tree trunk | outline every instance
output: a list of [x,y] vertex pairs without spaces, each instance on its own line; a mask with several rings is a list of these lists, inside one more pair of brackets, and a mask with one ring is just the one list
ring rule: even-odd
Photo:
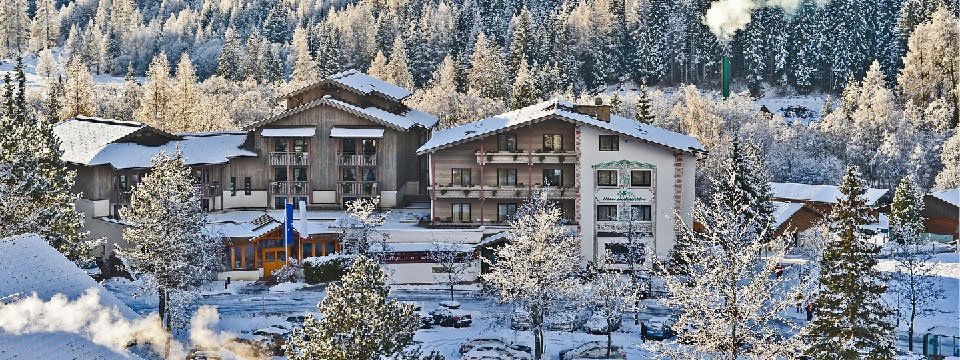
[[539,325],[534,331],[535,342],[534,353],[534,359],[538,360],[542,359],[543,351],[544,353],[543,344],[543,333],[542,329]]
[[[167,326],[164,328],[169,331],[168,309],[167,298],[166,293],[164,289],[158,287],[157,291],[158,293],[158,310],[162,327],[164,325],[165,318]],[[164,358],[169,358],[170,348],[170,339],[171,335],[169,333],[165,341],[164,350]]]
[[914,349],[914,329],[916,314],[916,302],[912,300],[911,305],[911,309],[910,322],[908,330],[908,350],[912,352]]
[[607,321],[607,348],[606,357],[609,358],[611,357],[612,345],[612,323],[613,323],[609,318]]

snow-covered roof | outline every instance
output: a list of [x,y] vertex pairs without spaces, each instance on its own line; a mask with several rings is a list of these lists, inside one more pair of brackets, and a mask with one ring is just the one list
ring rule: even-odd
[[[98,292],[101,306],[116,308],[122,316],[130,320],[138,318],[137,314],[37,235],[27,234],[0,239],[0,284],[0,297],[27,297],[34,293],[42,300],[49,301],[55,294],[63,294],[68,300],[76,300],[89,289]],[[24,358],[101,359],[138,358],[131,353],[119,353],[109,348],[96,344],[80,335],[63,332],[48,332],[17,335],[0,330],[0,358]]]
[[262,129],[261,134],[262,137],[314,137],[316,134],[316,126],[310,126],[308,127],[280,128],[266,128]]
[[174,153],[178,147],[183,155],[186,165],[219,164],[225,163],[235,157],[256,157],[256,153],[242,148],[247,138],[247,132],[220,132],[197,135],[189,135],[183,136],[182,140],[174,140],[160,146],[149,146],[132,143],[112,143],[107,145],[89,161],[87,165],[110,165],[117,169],[150,168],[152,157],[161,152]]
[[561,100],[552,100],[543,102],[484,119],[447,129],[433,132],[431,139],[417,150],[418,154],[432,152],[445,147],[468,141],[544,119],[551,116],[613,132],[670,148],[686,152],[697,152],[705,150],[701,143],[691,136],[671,131],[623,117],[611,115],[609,122],[597,118],[593,116],[574,111],[574,104]]
[[931,193],[930,195],[936,198],[955,206],[960,207],[960,188],[955,189],[950,189],[942,191]]
[[384,133],[384,129],[362,128],[348,128],[332,127],[330,133],[330,138],[383,138]]
[[[386,244],[387,252],[395,253],[412,252],[432,252],[437,250],[437,245],[428,242],[408,243],[391,243]],[[476,249],[476,245],[469,244],[444,243],[438,247],[441,251],[472,252]],[[380,243],[373,243],[370,248],[370,252],[383,252]]]
[[773,217],[774,215],[774,222],[773,227],[778,228],[789,220],[796,213],[803,208],[804,204],[802,203],[773,202],[774,208]]
[[[843,196],[838,186],[828,185],[813,185],[793,183],[771,183],[772,198],[783,200],[807,202],[836,203],[838,199]],[[870,188],[866,191],[865,196],[869,205],[873,205],[888,192],[888,189],[880,189]]]
[[87,164],[108,145],[146,127],[143,123],[78,116],[76,118],[68,119],[54,126],[53,131],[61,142],[62,158],[65,162],[80,164]]
[[328,95],[320,99],[322,102],[360,116],[405,130],[409,129],[415,126],[420,126],[426,128],[431,128],[438,122],[438,118],[419,110],[413,109],[409,109],[401,114],[397,114],[375,107],[360,107],[335,99]]
[[391,83],[379,79],[354,69],[353,69],[329,76],[330,80],[364,94],[377,93],[398,101],[402,100],[411,95],[411,91]]

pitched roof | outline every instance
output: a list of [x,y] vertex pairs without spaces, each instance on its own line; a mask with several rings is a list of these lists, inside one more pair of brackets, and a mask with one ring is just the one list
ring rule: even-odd
[[[66,162],[84,165],[110,165],[117,169],[144,168],[150,167],[152,157],[162,151],[172,154],[178,146],[183,154],[186,165],[215,164],[225,163],[235,157],[251,157],[257,154],[243,148],[247,138],[247,133],[243,131],[231,131],[196,133],[169,134],[137,122],[84,117],[77,117],[57,124],[54,128],[54,132],[61,141],[61,148],[64,153],[63,158]],[[144,145],[139,143],[122,141],[126,137],[138,131],[148,130],[161,134],[170,140],[159,146]]]
[[615,115],[612,115],[609,122],[601,120],[593,116],[576,112],[572,103],[561,100],[543,102],[484,119],[447,129],[433,132],[431,139],[417,150],[418,154],[432,152],[450,146],[539,121],[550,117],[554,117],[580,124],[584,124],[684,152],[700,152],[705,150],[701,143],[693,137]]
[[803,208],[804,204],[799,203],[773,202],[774,209],[773,216],[774,217],[773,226],[774,228],[778,228],[782,225],[788,222],[791,217]]
[[[0,278],[0,297],[25,297],[35,293],[41,300],[48,301],[56,294],[62,294],[70,300],[75,300],[90,289],[100,294],[100,305],[116,308],[122,316],[128,319],[139,318],[137,314],[37,235],[27,234],[0,239],[0,270],[3,274]],[[63,332],[47,332],[28,334],[14,334],[0,330],[0,358],[45,358],[98,359],[138,358],[130,353],[119,353],[112,349],[94,343],[90,340],[79,335]]]
[[359,117],[365,118],[372,121],[395,129],[399,131],[405,131],[416,126],[420,126],[426,128],[431,128],[438,122],[438,118],[422,111],[414,109],[408,109],[401,114],[397,114],[375,107],[360,107],[334,98],[328,95],[323,97],[259,121],[245,128],[249,130],[256,129],[276,120],[322,105],[330,106],[353,114]]
[[937,192],[931,193],[930,195],[936,198],[960,208],[960,187],[955,189],[949,189]]
[[[772,198],[783,200],[807,202],[834,203],[843,196],[838,186],[830,185],[813,185],[794,183],[771,183]],[[884,189],[868,188],[864,196],[866,197],[868,205],[874,205],[890,190]]]
[[286,98],[298,95],[325,84],[332,84],[362,95],[369,95],[373,94],[381,96],[391,100],[399,102],[407,97],[411,95],[411,91],[391,83],[379,79],[354,69],[350,69],[333,75],[309,85],[300,88],[280,97]]

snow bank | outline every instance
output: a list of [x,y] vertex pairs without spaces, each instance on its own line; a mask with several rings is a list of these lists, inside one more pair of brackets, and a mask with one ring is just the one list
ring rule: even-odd
[[303,288],[307,285],[306,283],[294,282],[287,282],[281,283],[270,287],[269,291],[273,293],[282,293],[291,292],[299,290]]

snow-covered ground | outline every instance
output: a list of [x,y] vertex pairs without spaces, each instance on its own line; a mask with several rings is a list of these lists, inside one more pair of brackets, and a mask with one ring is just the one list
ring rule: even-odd
[[[934,307],[941,312],[937,315],[925,317],[918,317],[916,326],[915,343],[914,347],[918,352],[922,347],[922,338],[925,331],[935,326],[960,327],[960,253],[940,253],[931,260],[936,263],[933,269],[937,284],[943,289],[944,298],[939,300]],[[909,322],[901,320],[897,329],[897,338],[898,348],[907,349],[907,331]],[[877,266],[878,269],[887,272],[896,271],[896,262],[889,259],[882,259]],[[897,306],[897,295],[888,293],[884,298],[892,308]],[[902,309],[906,311],[905,304]],[[960,336],[960,332],[955,335]]]
[[[32,90],[38,90],[44,87],[48,79],[41,75],[37,74],[38,57],[29,55],[23,59],[24,67],[24,71],[28,88]],[[122,86],[125,81],[124,77],[117,77],[106,74],[92,74],[94,83],[98,85],[118,86]],[[16,73],[15,69],[16,63],[16,59],[0,59],[0,79],[9,73],[14,82]],[[65,64],[59,61],[58,50],[54,50],[53,56],[57,64],[57,73],[65,77]],[[139,77],[137,79],[142,83],[145,78]]]

